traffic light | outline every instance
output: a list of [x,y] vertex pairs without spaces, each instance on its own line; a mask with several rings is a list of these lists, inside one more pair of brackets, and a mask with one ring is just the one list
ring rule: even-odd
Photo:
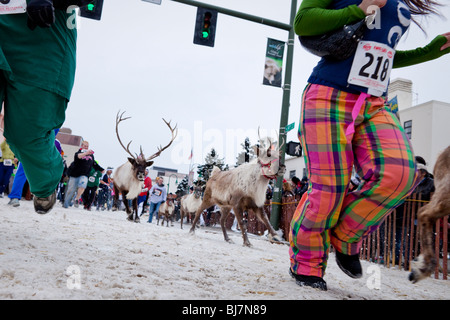
[[195,44],[207,46],[214,47],[215,35],[216,27],[218,12],[214,10],[198,7],[197,12],[193,43]]
[[103,5],[103,0],[93,0],[88,4],[80,8],[80,16],[83,17],[92,19],[97,20],[101,20],[102,11]]
[[286,144],[286,154],[291,155],[289,156],[294,156],[298,157],[302,156],[302,148],[301,144],[296,142],[291,141]]

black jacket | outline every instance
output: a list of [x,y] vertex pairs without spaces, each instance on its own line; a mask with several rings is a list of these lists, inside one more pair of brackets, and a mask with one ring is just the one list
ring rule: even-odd
[[74,158],[74,160],[68,169],[68,176],[74,177],[87,176],[88,176],[93,165],[95,160],[93,155],[89,155],[80,159],[79,160],[78,156],[82,151],[84,149],[80,149],[75,153]]
[[434,180],[428,175],[419,183],[414,192],[422,194],[422,200],[430,200],[430,193],[435,192]]

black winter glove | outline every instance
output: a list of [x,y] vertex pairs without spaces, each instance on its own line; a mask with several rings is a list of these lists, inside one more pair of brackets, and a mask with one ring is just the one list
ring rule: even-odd
[[27,7],[27,13],[28,17],[27,24],[30,29],[33,30],[38,26],[44,28],[49,28],[55,21],[55,16],[53,4],[53,0],[29,0]]

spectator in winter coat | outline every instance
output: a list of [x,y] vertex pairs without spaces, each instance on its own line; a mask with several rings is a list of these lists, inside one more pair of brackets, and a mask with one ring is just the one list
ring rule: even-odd
[[145,173],[144,186],[141,193],[138,196],[138,205],[143,202],[142,211],[140,215],[141,217],[144,212],[145,208],[145,207],[148,203],[149,190],[152,188],[152,181],[150,177],[148,176],[149,170],[147,169],[146,168]]
[[9,184],[10,178],[15,168],[15,158],[14,154],[11,150],[6,140],[4,140],[0,145],[2,155],[0,159],[0,197],[3,197],[3,193]]
[[157,184],[151,187],[149,194],[150,199],[149,218],[148,223],[152,222],[153,215],[154,213],[158,214],[158,212],[160,205],[166,201],[167,196],[167,192],[166,188],[163,183],[163,178],[157,176],[156,180]]
[[87,185],[89,173],[94,163],[94,151],[89,149],[89,142],[83,141],[80,149],[76,152],[74,156],[74,160],[69,167],[68,172],[69,179],[66,194],[65,192],[64,208],[68,208],[75,195],[74,207],[78,207],[78,202],[85,189]]
[[89,211],[91,210],[91,206],[93,202],[100,182],[99,183],[101,176],[102,178],[102,174],[105,170],[95,161],[94,164],[91,169],[88,180],[87,186],[85,190],[82,195],[83,204],[85,209]]
[[418,180],[420,181],[413,193],[416,193],[421,194],[421,200],[425,200],[426,201],[430,200],[430,194],[435,191],[434,180],[431,175],[428,171],[426,166],[420,163],[417,163],[417,165],[419,176]]
[[110,194],[112,189],[111,184],[111,177],[113,169],[112,167],[108,167],[106,173],[105,173],[100,181],[100,190],[98,195],[97,208],[97,212],[101,206],[103,212],[104,209],[105,211],[105,202],[107,205],[107,209],[110,210],[110,204],[108,203],[109,197]]

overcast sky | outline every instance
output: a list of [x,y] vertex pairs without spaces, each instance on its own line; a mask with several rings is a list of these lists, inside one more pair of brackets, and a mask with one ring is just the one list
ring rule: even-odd
[[[88,141],[101,165],[117,167],[126,160],[127,154],[118,143],[115,133],[115,118],[119,109],[132,118],[122,123],[119,129],[124,144],[133,139],[129,150],[138,154],[140,145],[147,157],[157,151],[157,147],[170,141],[170,132],[162,118],[177,124],[179,129],[177,140],[155,161],[154,165],[171,168],[187,174],[190,162],[188,158],[193,147],[193,163],[201,163],[213,146],[229,165],[233,165],[241,144],[246,136],[255,144],[259,126],[262,133],[275,133],[279,129],[283,89],[262,85],[267,37],[287,42],[288,32],[241,19],[219,14],[214,48],[192,44],[197,8],[168,0],[162,0],[161,6],[137,0],[105,0],[101,22],[81,18],[78,34],[77,68],[75,84],[64,125]],[[416,103],[438,100],[450,103],[450,54],[440,59],[418,66],[392,71],[391,80],[400,77],[412,80]],[[295,45],[289,123],[295,122],[295,129],[288,133],[288,140],[298,141],[296,135],[300,113],[301,94],[308,77],[318,58],[306,52],[296,38]],[[203,0],[208,3],[289,24],[291,0]],[[435,35],[450,31],[450,22],[442,18],[432,17],[422,22],[426,30],[426,35],[414,25],[402,39],[397,50],[411,49],[428,44]],[[442,11],[444,16],[450,17],[450,9],[447,5]]]

